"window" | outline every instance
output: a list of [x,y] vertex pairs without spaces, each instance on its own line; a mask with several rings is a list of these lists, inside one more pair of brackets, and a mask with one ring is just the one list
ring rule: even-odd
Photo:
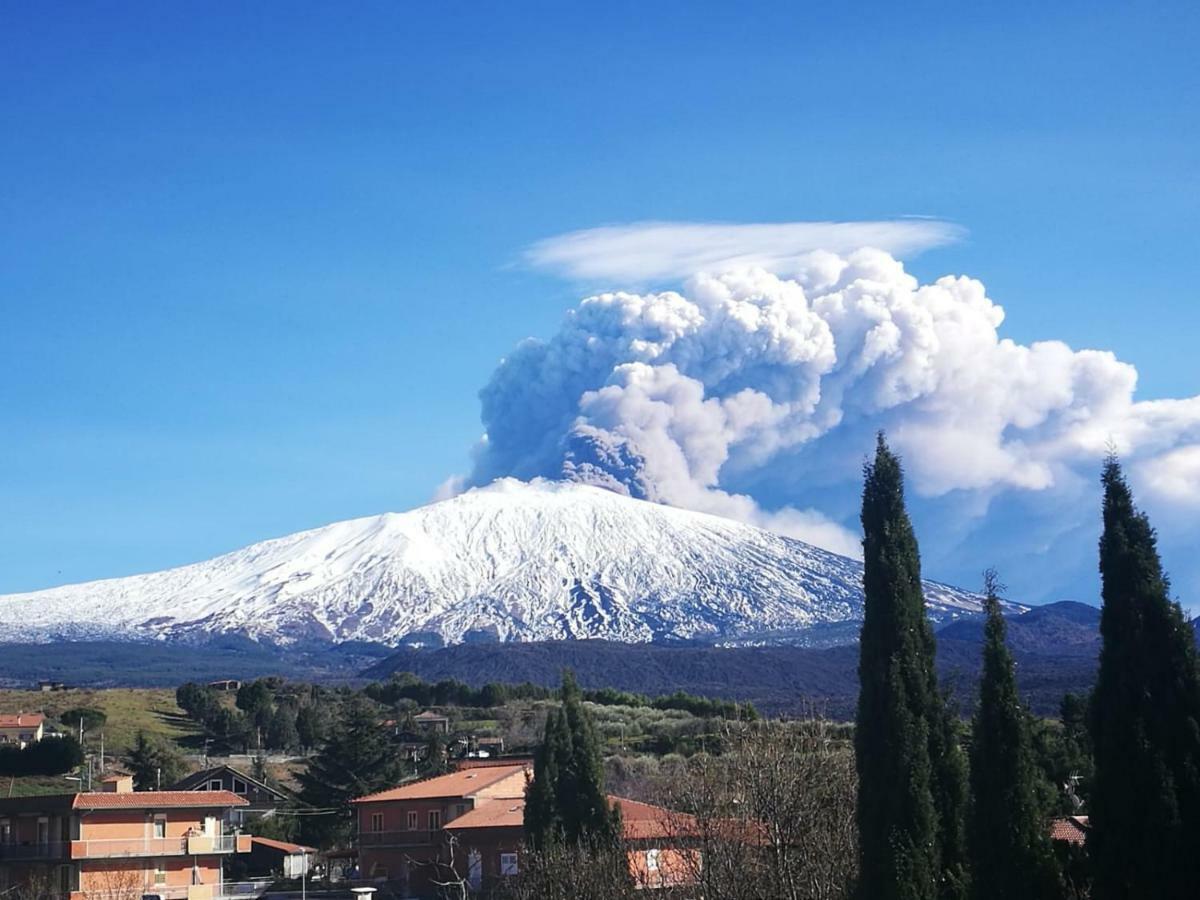
[[12,826],[10,820],[4,819],[0,821],[0,844],[7,844],[12,842]]
[[428,827],[431,832],[439,829],[441,824],[441,813],[437,810],[431,810],[428,814]]
[[164,839],[167,837],[166,828],[166,816],[158,815],[154,817],[153,828],[153,836],[157,839]]
[[233,778],[233,792],[242,795],[246,794],[248,790],[246,782],[236,778]]
[[371,813],[371,832],[382,832],[384,829],[384,817],[383,813]]
[[154,885],[161,885],[166,884],[167,879],[166,864],[165,860],[156,860],[154,871]]
[[218,778],[209,780],[207,788],[210,791],[219,791],[223,790],[223,782]]
[[466,813],[467,809],[467,805],[463,803],[456,804],[455,818],[460,817]]
[[518,857],[516,853],[501,853],[499,858],[500,860],[500,876],[516,876],[518,873]]
[[660,849],[653,848],[646,851],[646,867],[648,872],[658,872],[660,865]]
[[418,829],[418,813],[415,811],[409,811],[407,814],[407,828],[409,831]]

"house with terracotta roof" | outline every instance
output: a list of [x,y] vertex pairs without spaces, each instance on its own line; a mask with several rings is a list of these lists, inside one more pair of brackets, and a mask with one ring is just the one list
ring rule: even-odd
[[47,894],[69,900],[110,900],[114,897],[156,896],[165,900],[217,900],[224,896],[223,865],[230,854],[250,852],[250,837],[229,831],[230,811],[247,801],[231,793],[178,791],[134,792],[129,777],[106,781],[101,792],[0,798],[0,894],[19,884],[36,884]]
[[[462,878],[476,892],[520,872],[524,828],[525,788],[533,772],[529,762],[464,767],[452,773],[407,784],[355,800],[361,877],[378,883],[400,897],[426,897],[436,895],[436,883]],[[686,848],[689,831],[695,831],[695,819],[653,805],[611,796],[609,800],[620,808],[631,875],[642,888],[667,888],[690,883],[699,866],[698,851]]]
[[22,749],[27,745],[41,740],[44,735],[45,716],[39,713],[22,713],[14,714],[0,714],[0,744],[16,744],[18,748]]
[[1081,846],[1085,844],[1090,827],[1088,816],[1065,816],[1052,819],[1050,826],[1050,837],[1052,842],[1062,842],[1067,844]]
[[359,868],[363,878],[387,884],[400,896],[422,896],[432,892],[437,865],[450,862],[444,826],[478,808],[496,802],[510,802],[523,797],[530,769],[525,762],[515,764],[470,768],[404,785],[353,800],[358,827]]

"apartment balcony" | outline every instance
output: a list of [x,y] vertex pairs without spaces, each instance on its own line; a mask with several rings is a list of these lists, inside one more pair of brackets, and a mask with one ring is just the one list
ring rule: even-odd
[[71,858],[77,860],[92,859],[143,857],[150,856],[158,857],[181,856],[187,854],[187,839],[180,837],[172,838],[144,838],[77,840],[71,842]]
[[429,846],[440,841],[443,833],[437,830],[404,830],[400,831],[383,831],[363,832],[359,834],[359,848],[395,848],[425,846]]
[[70,842],[70,858],[76,860],[145,857],[169,857],[174,856],[249,853],[251,849],[251,839],[249,835],[231,834],[213,836],[200,834],[184,837],[78,840]]
[[251,852],[251,836],[240,834],[225,834],[217,836],[199,835],[192,835],[187,838],[187,854],[194,855],[247,853]]
[[16,843],[0,843],[0,862],[50,861],[67,859],[70,843],[63,842]]

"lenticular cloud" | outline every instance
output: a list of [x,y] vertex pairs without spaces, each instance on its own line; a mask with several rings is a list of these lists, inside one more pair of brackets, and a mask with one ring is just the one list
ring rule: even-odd
[[[934,556],[948,556],[968,532],[994,531],[1006,516],[1004,547],[968,563],[971,574],[1009,554],[1016,529],[1037,545],[1026,549],[1049,566],[1082,566],[1079,541],[1094,538],[1095,498],[1089,495],[1101,457],[1111,445],[1127,457],[1147,505],[1157,506],[1195,535],[1194,513],[1200,502],[1200,399],[1137,402],[1135,369],[1106,351],[1074,350],[1058,340],[1021,345],[1001,335],[1004,313],[976,279],[947,276],[924,286],[884,251],[866,249],[840,255],[815,251],[790,262],[788,278],[756,267],[690,277],[679,291],[599,294],[582,300],[549,340],[527,340],[505,358],[481,393],[485,438],[477,448],[472,485],[503,476],[568,478],[600,484],[639,497],[742,519],[848,554],[858,551],[852,501],[861,463],[874,431],[882,427],[905,458],[910,486],[930,517]],[[1070,593],[1076,581],[1055,576],[1043,589]]]

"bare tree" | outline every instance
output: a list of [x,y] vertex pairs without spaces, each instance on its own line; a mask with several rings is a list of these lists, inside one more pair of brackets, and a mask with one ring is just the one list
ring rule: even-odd
[[839,900],[849,896],[856,873],[855,782],[853,752],[847,741],[822,720],[812,720],[799,726],[776,723],[730,724],[725,738],[727,750],[721,756],[695,756],[689,763],[687,775],[674,780],[665,790],[665,805],[695,819],[679,818],[673,830],[679,845],[699,849],[699,853],[678,855],[680,862],[695,861],[692,876],[704,896],[743,900]]
[[588,847],[560,844],[553,844],[540,851],[528,850],[521,854],[521,872],[503,884],[497,894],[505,900],[633,900],[641,895],[630,876],[627,852],[623,846]]
[[87,900],[137,900],[146,893],[145,876],[141,871],[117,867],[110,867],[97,874],[98,888],[86,891]]

